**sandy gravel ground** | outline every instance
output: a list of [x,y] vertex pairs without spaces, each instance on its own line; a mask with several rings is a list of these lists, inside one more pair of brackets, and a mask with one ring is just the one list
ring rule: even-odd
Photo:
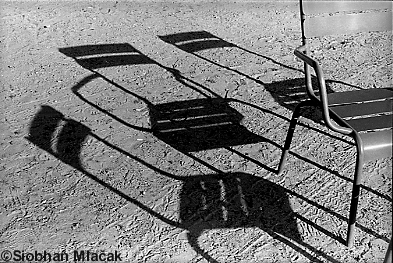
[[[2,2],[1,8],[0,195],[0,250],[42,251],[71,253],[75,250],[119,252],[124,262],[364,262],[382,262],[392,230],[392,169],[391,158],[370,162],[366,166],[354,246],[348,249],[342,242],[346,232],[352,176],[354,171],[354,149],[349,139],[330,132],[322,126],[318,112],[310,111],[296,131],[292,151],[283,175],[275,174],[293,107],[304,98],[302,64],[291,54],[300,43],[297,7],[295,2],[164,1],[72,2]],[[312,45],[327,50],[312,54],[323,63],[331,92],[382,87],[392,83],[392,36],[385,33],[367,33],[315,40]]]

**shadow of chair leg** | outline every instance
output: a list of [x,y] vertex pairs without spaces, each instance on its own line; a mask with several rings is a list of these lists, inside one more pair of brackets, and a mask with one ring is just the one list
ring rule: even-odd
[[198,237],[201,235],[198,233],[196,233],[189,231],[187,234],[188,241],[190,245],[195,251],[196,252],[204,258],[210,263],[219,263],[218,261],[209,255],[206,251],[201,248],[198,242]]
[[128,195],[97,177],[85,169],[82,164],[80,155],[84,141],[89,137],[93,137],[98,141],[111,148],[116,150],[125,155],[136,160],[141,160],[132,155],[92,133],[90,128],[72,119],[65,118],[63,114],[49,106],[43,105],[33,119],[30,126],[29,135],[25,138],[35,145],[83,174],[102,186],[126,200],[134,204],[148,213],[168,224],[173,226],[183,228],[179,222],[173,221],[160,214],[137,200],[128,196]]
[[[64,163],[69,165],[102,186],[119,196],[137,206],[158,219],[169,225],[183,229],[188,231],[187,237],[190,244],[197,253],[201,255],[210,262],[216,263],[217,261],[199,245],[198,238],[201,234],[201,230],[194,230],[195,226],[191,226],[183,222],[176,222],[155,211],[139,201],[129,196],[120,190],[107,183],[85,169],[82,164],[81,153],[83,144],[87,137],[91,137],[95,139],[106,146],[111,148],[137,161],[156,172],[168,177],[185,182],[185,178],[171,174],[160,169],[116,146],[103,139],[91,132],[90,128],[72,119],[65,118],[63,114],[49,106],[42,106],[33,119],[31,123],[29,134],[27,139],[38,147],[51,154]],[[287,245],[293,248],[314,262],[322,262],[305,250],[294,243],[271,231],[267,233]],[[342,219],[344,218],[336,213],[327,209],[320,205],[296,193],[286,190],[286,193],[291,194],[299,198]],[[295,241],[314,253],[323,257],[335,263],[335,259],[323,253],[317,249],[301,241]],[[223,174],[223,172],[208,163],[201,160],[189,153],[184,154],[211,169],[217,174]],[[337,237],[323,229],[315,227],[320,231],[337,240]],[[304,221],[308,224],[316,225],[311,222],[299,217],[299,219]],[[249,175],[244,178],[251,178]],[[211,181],[211,176],[207,176]],[[245,190],[249,187],[243,187]]]

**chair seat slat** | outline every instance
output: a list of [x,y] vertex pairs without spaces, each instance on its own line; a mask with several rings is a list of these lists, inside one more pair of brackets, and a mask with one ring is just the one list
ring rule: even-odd
[[331,13],[335,13],[341,11],[347,11],[345,12],[352,11],[370,10],[379,9],[391,9],[393,4],[389,1],[303,1],[304,9],[305,14],[312,14]]
[[357,117],[369,115],[386,113],[390,113],[392,112],[393,100],[389,99],[387,100],[379,101],[375,101],[363,103],[348,104],[344,105],[332,106],[329,108],[332,110],[339,116],[342,118],[355,117]]
[[392,127],[393,122],[392,115],[390,114],[388,115],[375,116],[371,117],[354,119],[349,120],[345,120],[346,123],[355,130],[359,132],[366,131],[371,131],[381,129],[387,129]]
[[392,31],[392,12],[391,11],[387,12],[375,12],[354,14],[340,15],[329,16],[311,17],[305,21],[306,29],[305,33],[307,37],[317,37],[329,35],[333,35],[352,34],[361,32],[382,31]]
[[360,90],[344,92],[331,93],[329,94],[328,95],[329,106],[339,105],[349,103],[372,101],[384,99],[393,98],[393,88],[376,88],[374,89]]

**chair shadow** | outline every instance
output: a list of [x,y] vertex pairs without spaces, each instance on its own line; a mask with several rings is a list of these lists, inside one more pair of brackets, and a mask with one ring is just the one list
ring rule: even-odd
[[[74,59],[79,64],[93,73],[80,81],[71,90],[78,98],[122,124],[131,128],[145,132],[152,132],[158,137],[180,151],[186,152],[223,147],[239,155],[273,173],[277,171],[227,146],[231,146],[265,141],[276,147],[281,148],[277,143],[250,132],[240,124],[242,116],[227,103],[231,102],[240,103],[280,118],[285,121],[290,121],[275,112],[267,110],[256,105],[236,99],[223,98],[209,89],[190,79],[183,76],[175,69],[167,67],[149,58],[128,43],[119,43],[115,44],[103,44],[78,46],[58,49],[64,54]],[[136,65],[138,64],[154,64],[171,73],[177,81],[187,87],[204,95],[206,99],[168,103],[160,105],[154,105],[144,97],[125,88],[96,71],[99,68],[126,65]],[[86,84],[97,78],[101,78],[123,91],[143,101],[149,107],[151,123],[156,129],[137,126],[126,122],[122,119],[85,98],[80,91]],[[266,85],[267,89],[280,104],[292,111],[297,103],[307,98],[305,93],[304,80],[300,78],[296,79],[274,82]],[[216,40],[212,42],[206,40],[200,48],[213,48],[225,46],[236,47],[274,62],[284,67],[296,70],[266,57],[244,49],[220,39],[205,31],[182,33],[164,38],[171,43],[176,43],[172,39],[180,36],[183,40],[196,39],[203,37],[209,37]],[[196,129],[190,129],[188,124],[191,119],[179,121],[170,116],[182,114],[184,118],[189,118],[190,110],[194,116],[197,111],[188,105],[198,104],[203,110],[199,113],[199,120],[191,120],[202,124]],[[307,128],[331,137],[349,144],[354,144],[342,138],[307,125],[299,123]],[[305,116],[317,122],[321,122],[321,115],[318,110],[306,112]],[[223,122],[214,113],[219,113],[230,121],[223,126]],[[333,92],[329,87],[329,82],[338,82],[328,80],[327,87],[329,92]],[[206,115],[201,112],[211,109],[212,111]],[[176,129],[169,129],[170,124]],[[367,189],[377,194],[378,192]]]
[[182,152],[193,152],[211,149],[222,148],[233,146],[257,143],[267,141],[265,138],[249,131],[241,123],[244,116],[239,112],[230,106],[226,100],[219,98],[208,98],[204,99],[198,99],[183,101],[179,101],[160,104],[155,106],[155,114],[151,114],[151,122],[153,133],[156,137]]
[[[273,115],[287,121],[287,119],[276,113],[239,100],[222,98],[216,93],[194,81],[181,75],[179,71],[164,66],[146,56],[128,43],[118,43],[116,44],[108,44],[88,45],[62,48],[58,50],[67,56],[72,58],[80,65],[92,73],[78,82],[71,90],[77,97],[92,107],[104,113],[125,126],[144,132],[153,132],[158,137],[180,151],[189,152],[220,147],[231,146],[266,141],[281,149],[281,146],[274,143],[245,129],[240,123],[242,116],[229,106],[229,102],[241,103]],[[152,64],[162,68],[172,74],[176,80],[185,86],[204,95],[207,99],[174,102],[160,105],[153,105],[149,100],[109,79],[96,70],[101,68],[124,65],[139,65],[142,64]],[[152,128],[137,126],[127,122],[96,104],[90,101],[82,95],[81,90],[86,84],[98,78],[102,79],[126,93],[135,97],[142,101],[148,106]],[[271,86],[271,91],[277,93],[277,100],[285,100],[285,90],[280,88],[278,83]],[[171,117],[175,110],[177,115],[182,114],[187,120],[180,121]],[[199,128],[190,126],[190,114],[194,115],[199,111],[191,122],[199,124]],[[224,124],[219,116],[225,117],[229,122]],[[190,105],[196,105],[200,109],[195,109]],[[275,172],[275,170],[264,166],[270,171]]]
[[[178,71],[168,68],[149,58],[130,45],[125,43],[115,44],[91,45],[63,48],[59,49],[60,52],[74,59],[79,64],[93,73],[80,81],[72,88],[72,92],[83,101],[91,106],[123,124],[134,129],[152,133],[158,138],[182,152],[192,152],[210,149],[269,141],[264,138],[246,129],[241,123],[243,116],[236,110],[230,106],[227,100],[211,92],[214,97],[207,96],[203,91],[211,91],[191,80],[182,76]],[[96,69],[104,67],[109,67],[123,65],[136,65],[138,64],[154,64],[168,71],[180,82],[186,86],[202,93],[206,98],[158,104],[155,105],[145,98],[134,92],[125,88],[101,74]],[[151,128],[143,127],[130,124],[84,97],[80,91],[86,84],[97,78],[101,78],[128,94],[133,96],[144,102],[148,106]]]
[[[123,124],[131,128],[154,134],[158,138],[197,161],[209,167],[220,176],[212,175],[212,177],[219,178],[223,176],[222,172],[190,154],[191,152],[222,147],[241,155],[229,146],[261,142],[268,142],[279,148],[280,146],[275,143],[249,131],[241,125],[242,115],[229,105],[230,101],[240,102],[274,115],[283,119],[286,119],[278,114],[241,101],[222,98],[205,87],[181,75],[179,71],[166,67],[147,57],[129,44],[107,44],[105,45],[90,45],[58,49],[62,53],[75,59],[78,64],[92,72],[72,88],[73,93],[86,103]],[[190,185],[207,179],[202,175],[193,180],[187,181],[183,178],[165,172],[128,153],[91,133],[87,127],[72,120],[66,119],[66,124],[63,129],[70,127],[70,132],[62,133],[55,150],[47,140],[53,137],[54,129],[60,122],[64,122],[64,117],[57,111],[47,106],[43,106],[42,110],[38,113],[31,126],[31,133],[28,140],[86,175],[100,184],[140,207],[168,224],[187,229],[194,234],[189,235],[190,244],[206,258],[210,256],[198,247],[197,238],[201,233],[199,230],[191,231],[192,219],[188,219],[182,215],[185,208],[181,210],[181,222],[174,222],[114,188],[85,170],[80,163],[79,154],[84,136],[92,136],[102,143],[139,162],[159,173],[174,179],[184,181],[184,192],[187,193]],[[188,87],[203,94],[207,98],[184,101],[178,101],[154,105],[145,98],[136,93],[125,88],[96,71],[100,68],[123,65],[136,65],[138,64],[154,64],[172,73],[176,80]],[[141,127],[128,123],[90,101],[80,93],[80,89],[96,78],[101,78],[114,86],[146,103],[149,109],[151,128]],[[264,228],[269,234],[313,260],[319,261],[304,250],[275,232]],[[325,234],[343,243],[341,238],[314,224],[313,226]],[[270,85],[271,89],[279,94],[284,91],[279,90],[282,83],[277,82]],[[291,107],[290,95],[276,98]],[[289,81],[283,85],[293,86],[293,90],[298,89],[299,79],[294,83]],[[251,179],[252,176],[239,173],[231,176]],[[215,219],[210,223],[218,228],[224,223]],[[275,170],[262,164],[258,161],[252,160],[271,172],[275,172]],[[49,121],[41,125],[35,125],[42,120],[49,116]],[[305,247],[320,254],[321,252],[304,243]],[[298,241],[295,234],[289,234],[288,238]],[[336,216],[334,212],[320,206],[318,207]],[[309,224],[313,224],[305,219],[295,216]],[[217,185],[217,182],[209,181],[211,185]],[[76,134],[69,138],[67,134]],[[205,92],[210,93],[213,97],[208,96]],[[45,129],[53,132],[45,133]],[[293,96],[299,96],[295,91]],[[210,262],[217,262],[210,258]],[[72,129],[79,131],[73,133]],[[324,257],[331,258],[325,254]],[[377,237],[377,233],[372,233]]]
[[[120,148],[110,143],[91,132],[90,128],[72,119],[66,118],[62,113],[51,107],[43,104],[40,109],[35,115],[30,124],[28,136],[24,138],[61,161],[77,170],[94,181],[128,201],[132,203],[168,224],[179,227],[178,223],[166,218],[135,199],[130,197],[121,191],[102,180],[86,170],[82,164],[81,153],[84,143],[89,136],[101,143],[133,159],[133,156]],[[144,162],[136,157],[134,159],[143,163]]]
[[[298,245],[302,245],[309,250],[334,262],[338,261],[313,247],[303,242],[297,226],[297,219],[304,220],[295,213],[290,206],[288,190],[265,179],[245,173],[219,173],[187,177],[174,175],[164,171],[127,152],[92,133],[88,127],[72,119],[65,118],[63,114],[49,106],[43,105],[32,120],[29,129],[29,133],[26,139],[38,147],[52,155],[64,163],[69,165],[102,186],[144,210],[155,217],[172,226],[187,230],[187,237],[192,248],[209,262],[219,262],[199,245],[198,239],[204,231],[215,229],[226,229],[250,227],[257,227],[276,239],[291,247],[314,262],[323,262]],[[179,222],[170,219],[159,213],[92,174],[83,167],[81,156],[83,145],[88,137],[95,138],[98,142],[103,144],[163,175],[182,182],[182,187],[179,198]],[[331,236],[337,239],[330,233],[317,226],[312,221],[306,223],[324,231]]]
[[271,58],[257,53],[227,41],[206,31],[200,30],[202,31],[195,31],[178,33],[166,35],[158,36],[158,38],[167,43],[173,45],[182,50],[210,63],[237,73],[243,76],[260,84],[264,84],[263,82],[239,71],[226,66],[224,66],[207,58],[200,55],[196,52],[208,49],[221,48],[227,47],[229,48],[233,47],[262,58],[272,62],[282,67],[293,70],[300,71],[297,69],[279,62]]
[[303,243],[299,232],[295,215],[290,205],[286,189],[262,178],[250,174],[240,173],[234,173],[214,174],[194,176],[184,181],[180,196],[180,207],[179,212],[180,220],[188,230],[187,236],[190,244],[195,250],[210,262],[218,262],[199,246],[198,238],[206,231],[214,229],[254,228],[258,228],[273,237],[280,240],[278,237],[283,236],[299,244]]
[[144,127],[133,125],[124,121],[120,118],[84,97],[80,91],[88,83],[96,79],[103,79],[108,83],[118,88],[122,91],[133,96],[142,101],[151,109],[154,105],[150,101],[136,93],[123,87],[100,73],[97,69],[110,67],[131,65],[156,64],[156,62],[143,54],[128,43],[119,43],[115,44],[104,44],[90,45],[76,46],[58,49],[63,54],[74,59],[78,64],[92,73],[81,80],[71,88],[72,92],[80,99],[94,108],[100,111],[126,126],[141,131],[151,131],[151,129]]
[[[193,31],[171,34],[162,36],[158,36],[161,40],[197,57],[212,64],[236,73],[259,84],[263,85],[266,89],[280,105],[293,111],[296,105],[302,101],[308,99],[306,92],[305,82],[304,78],[291,79],[269,83],[265,83],[246,74],[230,67],[222,65],[203,56],[202,56],[196,52],[209,49],[224,48],[235,48],[272,62],[280,67],[295,71],[302,72],[302,70],[286,65],[271,58],[246,49],[238,45],[229,42],[206,31]],[[335,92],[331,89],[330,84],[335,83],[348,86],[352,88],[360,89],[362,88],[336,80],[326,80],[327,92],[330,93]],[[319,123],[322,121],[321,113],[318,110],[314,112],[310,111],[303,116]],[[317,86],[316,78],[313,78],[313,83],[316,88]]]

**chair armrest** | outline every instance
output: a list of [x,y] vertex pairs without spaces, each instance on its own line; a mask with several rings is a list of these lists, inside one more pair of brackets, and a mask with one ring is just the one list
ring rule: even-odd
[[313,68],[317,77],[319,85],[320,98],[322,102],[322,108],[324,120],[327,126],[334,131],[345,134],[350,134],[353,130],[347,127],[343,127],[333,122],[330,117],[330,113],[328,107],[328,100],[325,81],[322,69],[317,61],[312,58],[303,52],[305,52],[308,46],[303,45],[295,49],[294,54],[304,62]]
[[306,45],[302,45],[302,46],[297,47],[294,52],[294,54],[305,62],[309,65],[313,67],[314,69],[318,67],[318,63],[312,58],[304,53],[306,51],[307,47]]

